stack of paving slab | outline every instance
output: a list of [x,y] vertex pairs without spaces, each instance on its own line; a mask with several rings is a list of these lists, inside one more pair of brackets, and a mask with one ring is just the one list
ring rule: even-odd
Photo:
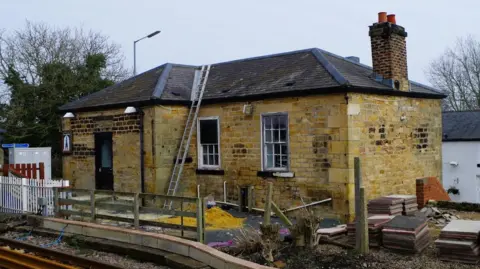
[[369,201],[367,205],[368,214],[377,215],[402,215],[403,209],[403,204],[404,200],[403,198],[387,197],[379,197],[381,198],[374,199]]
[[430,243],[431,238],[429,229],[425,218],[412,216],[395,216],[390,222],[385,225],[382,231],[382,235],[383,245],[385,248],[404,253],[421,253]]
[[319,240],[322,239],[332,240],[332,241],[340,239],[346,235],[347,233],[347,225],[342,224],[344,225],[339,225],[335,227],[329,228],[321,228],[317,230],[316,240],[318,245]]
[[448,261],[472,264],[478,264],[480,261],[480,248],[479,244],[480,238],[480,221],[460,220],[452,220],[448,225],[443,228],[440,234],[439,239],[435,241],[435,245],[439,252],[439,259],[443,261]]
[[[380,247],[382,244],[382,230],[385,224],[387,224],[390,220],[396,216],[380,215],[374,215],[368,217],[367,221],[368,221],[369,245],[371,247]],[[356,246],[356,221],[347,225],[348,237],[348,244]]]
[[418,210],[417,197],[414,195],[389,195],[388,198],[394,198],[403,199],[402,206],[403,204],[403,208],[402,215],[404,215],[413,216]]

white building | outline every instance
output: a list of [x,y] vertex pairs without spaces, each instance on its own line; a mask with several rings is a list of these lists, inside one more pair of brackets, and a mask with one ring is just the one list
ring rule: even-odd
[[445,189],[453,191],[458,190],[458,194],[449,193],[452,201],[461,202],[480,203],[480,110],[478,111],[444,112],[442,116],[443,120],[443,141],[442,145],[443,171],[442,183]]

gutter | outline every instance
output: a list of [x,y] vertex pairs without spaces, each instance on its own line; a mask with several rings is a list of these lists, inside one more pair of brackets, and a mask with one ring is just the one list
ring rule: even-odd
[[[377,95],[396,96],[400,96],[412,98],[435,99],[444,99],[448,95],[440,94],[435,94],[415,92],[408,92],[389,89],[366,88],[352,86],[347,84],[328,88],[294,89],[284,91],[241,96],[229,96],[214,98],[203,97],[202,104],[213,104],[230,102],[253,101],[268,99],[291,97],[298,97],[314,95],[341,94],[350,93],[360,93]],[[127,102],[91,107],[71,108],[73,109],[64,108],[57,110],[58,114],[69,112],[88,112],[122,108],[126,106],[142,107],[156,105],[179,105],[190,106],[191,102],[190,100],[163,100],[159,98],[150,98],[152,99],[135,102]]]

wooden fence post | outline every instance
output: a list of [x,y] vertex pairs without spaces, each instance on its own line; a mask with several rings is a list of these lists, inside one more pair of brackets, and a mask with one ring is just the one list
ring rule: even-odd
[[273,191],[273,184],[272,182],[268,182],[268,186],[266,200],[265,205],[264,220],[263,224],[265,225],[269,225],[270,224],[271,216],[271,206]]
[[368,229],[367,216],[367,212],[365,202],[365,191],[364,187],[360,187],[360,206],[359,219],[358,221],[360,225],[360,231],[356,233],[360,235],[360,241],[361,243],[359,251],[362,254],[367,254],[369,251],[369,242]]
[[184,235],[184,220],[183,211],[184,213],[183,206],[184,202],[183,197],[182,195],[182,198],[180,202],[180,210],[182,213],[181,217],[180,215],[181,225],[181,236],[183,239]]
[[203,199],[199,198],[197,198],[197,204],[196,202],[197,208],[196,218],[197,224],[197,241],[201,243],[204,243],[204,228],[202,224],[204,223],[203,220],[204,216],[203,215],[204,212],[203,207]]
[[90,204],[91,222],[94,222],[95,220],[95,190],[90,190]]
[[237,185],[236,188],[237,188],[238,198],[238,208],[239,212],[242,212],[242,195],[240,186]]
[[247,204],[248,206],[248,210],[250,213],[253,209],[253,194],[254,188],[253,186],[249,186],[248,189],[248,200]]
[[60,207],[59,204],[59,191],[57,187],[54,187],[54,215],[57,219],[59,216]]
[[140,225],[139,224],[139,206],[140,208],[139,201],[139,193],[134,193],[134,206],[133,210],[134,220],[134,226],[137,230],[138,229]]

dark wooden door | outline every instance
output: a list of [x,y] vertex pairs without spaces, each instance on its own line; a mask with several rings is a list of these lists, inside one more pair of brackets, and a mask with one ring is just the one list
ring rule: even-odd
[[113,153],[112,132],[107,132],[103,133],[95,133],[95,175],[96,189],[109,190],[113,190]]

